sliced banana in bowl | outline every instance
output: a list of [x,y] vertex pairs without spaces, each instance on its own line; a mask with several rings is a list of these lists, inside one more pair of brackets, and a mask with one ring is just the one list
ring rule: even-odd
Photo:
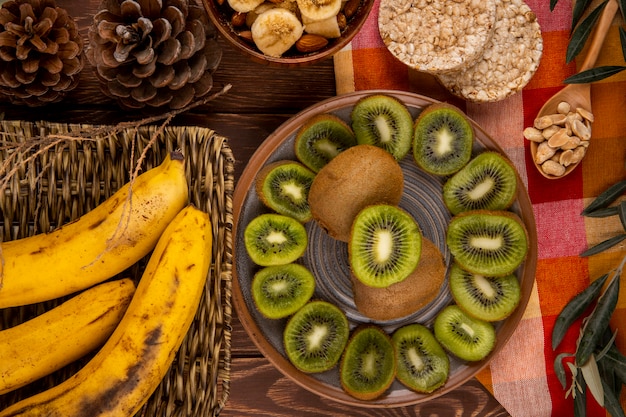
[[293,12],[283,8],[277,7],[265,11],[256,17],[251,27],[252,38],[256,45],[264,54],[274,57],[279,57],[292,47],[303,34],[304,28],[301,22]]

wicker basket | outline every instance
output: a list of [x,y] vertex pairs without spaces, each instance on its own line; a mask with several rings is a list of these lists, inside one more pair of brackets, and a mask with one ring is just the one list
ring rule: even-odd
[[[168,127],[162,130],[154,126],[144,126],[138,129],[114,129],[110,126],[65,125],[42,122],[2,121],[0,127],[0,239],[7,241],[53,229],[78,217],[96,206],[129,180],[130,172],[148,145],[142,167],[144,171],[159,164],[167,153],[175,149],[181,149],[186,158],[186,172],[190,190],[190,202],[211,215],[213,226],[213,262],[198,312],[170,370],[138,416],[188,416],[201,417],[218,415],[229,395],[231,326],[232,240],[232,196],[234,185],[234,160],[226,139],[205,128],[193,127]],[[0,410],[28,396],[57,384],[78,370],[89,358],[89,356],[27,386],[0,397]],[[61,299],[29,306],[0,310],[0,330],[22,322],[59,304]],[[123,274],[138,279],[141,275],[144,260]],[[85,136],[85,128],[99,129],[95,135]],[[16,143],[31,143],[35,145],[16,148]]]

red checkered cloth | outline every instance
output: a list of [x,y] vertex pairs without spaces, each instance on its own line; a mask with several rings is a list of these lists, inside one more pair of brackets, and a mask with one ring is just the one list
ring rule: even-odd
[[[577,63],[565,64],[565,52],[571,28],[571,5],[562,0],[551,13],[548,0],[528,0],[528,4],[538,17],[544,42],[544,51],[539,69],[523,91],[499,102],[483,104],[470,103],[453,96],[431,76],[409,69],[390,54],[381,40],[377,26],[379,0],[376,1],[367,22],[354,40],[334,57],[337,94],[370,89],[387,89],[409,91],[452,103],[464,109],[503,149],[516,166],[531,197],[539,237],[536,282],[525,315],[509,342],[478,378],[513,417],[573,416],[573,402],[565,393],[554,373],[553,362],[559,352],[574,352],[578,329],[572,329],[555,353],[551,347],[551,333],[557,315],[568,301],[591,282],[616,267],[626,254],[626,245],[621,244],[601,254],[586,258],[578,257],[585,249],[623,231],[618,217],[595,219],[582,217],[580,213],[598,194],[612,184],[626,177],[626,71],[592,85],[594,122],[592,143],[582,164],[564,179],[548,180],[538,173],[532,162],[528,144],[521,134],[524,128],[531,125],[537,112],[547,98],[563,87],[562,81],[577,71]],[[619,16],[611,28],[596,65],[624,65],[617,25],[623,22]],[[621,293],[612,326],[618,329],[617,342],[622,353],[626,351],[626,278],[622,277]],[[589,407],[588,416],[605,416],[605,411],[589,397],[587,401]],[[626,407],[626,395],[622,391],[622,404]]]

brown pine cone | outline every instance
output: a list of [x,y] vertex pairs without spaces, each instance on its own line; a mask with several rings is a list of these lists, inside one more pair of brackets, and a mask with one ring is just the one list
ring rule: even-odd
[[203,8],[186,0],[102,0],[99,11],[95,16],[89,31],[89,47],[87,51],[88,58],[96,70],[103,92],[118,101],[122,107],[135,109],[147,106],[154,107],[167,106],[172,109],[182,108],[190,103],[207,95],[213,86],[213,73],[219,64],[222,55],[214,27],[210,24]]
[[83,42],[79,35],[77,26],[65,9],[57,7],[54,0],[11,0],[2,4],[0,11],[0,93],[6,96],[15,104],[25,104],[31,106],[36,106],[59,101],[78,84],[79,74],[83,66]]

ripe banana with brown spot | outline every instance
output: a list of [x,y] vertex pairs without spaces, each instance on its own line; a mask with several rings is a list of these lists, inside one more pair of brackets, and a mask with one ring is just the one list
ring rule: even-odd
[[211,223],[207,214],[189,205],[178,214],[164,232],[152,254],[132,299],[121,322],[101,349],[87,364],[71,377],[53,388],[19,402],[0,412],[0,417],[18,416],[109,417],[130,417],[138,411],[158,386],[171,364],[190,326],[200,301],[211,261],[212,240]]
[[135,285],[131,279],[120,279],[99,284],[80,293],[54,308],[32,319],[10,328],[0,331],[0,395],[12,391],[49,374],[79,359],[104,344],[120,321],[135,291]]
[[184,171],[183,155],[179,152],[173,152],[160,165],[137,176],[133,182],[125,185],[105,201],[75,221],[62,226],[54,231],[0,244],[0,308],[36,303],[68,295],[101,282],[123,271],[148,254],[154,247],[159,237],[172,218],[188,203],[188,187]]

